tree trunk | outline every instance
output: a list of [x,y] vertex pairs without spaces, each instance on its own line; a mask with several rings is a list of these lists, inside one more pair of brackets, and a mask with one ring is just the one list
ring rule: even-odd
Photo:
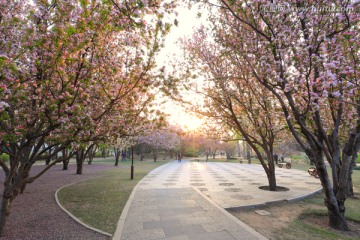
[[[11,207],[14,200],[23,189],[24,191],[26,184],[26,180],[28,179],[30,168],[24,168],[26,169],[19,170],[19,169],[15,170],[14,175],[7,175],[3,184],[4,186],[3,194],[2,199],[0,210],[0,236],[3,236],[5,232],[6,225],[8,217],[9,216]],[[9,161],[13,161],[15,160],[11,160]]]
[[91,155],[88,156],[88,162],[87,160],[88,165],[91,165],[94,157]]
[[50,160],[49,158],[45,160],[45,164],[48,165],[50,164],[51,158]]
[[87,157],[88,155],[88,162],[87,160],[88,165],[91,165],[96,153],[97,149],[97,145],[94,143],[93,143],[88,150]]
[[107,152],[105,148],[104,147],[101,151],[101,155],[103,159],[104,158],[105,159],[107,155],[106,154]]
[[275,172],[270,170],[271,171],[267,172],[267,176],[269,185],[269,191],[277,191],[277,185]]
[[118,166],[119,160],[121,153],[120,149],[115,147],[114,149],[115,159],[115,166]]
[[246,153],[246,159],[248,160],[248,164],[251,164],[251,160],[250,151],[247,150]]
[[[62,161],[63,163],[63,170],[68,170],[68,166],[70,159],[70,158]],[[62,157],[67,157],[68,155],[68,151],[69,150],[65,149],[63,150],[62,151]]]
[[6,225],[9,214],[10,214],[11,200],[9,197],[5,197],[5,193],[6,189],[4,189],[4,194],[2,198],[2,201],[0,211],[0,237],[4,236],[5,232]]
[[335,229],[342,230],[348,230],[348,226],[347,226],[344,214],[345,210],[344,202],[338,201],[334,193],[330,179],[327,172],[325,163],[323,157],[323,152],[321,148],[317,149],[311,149],[306,152],[311,161],[315,163],[316,168],[319,173],[321,182],[323,187],[323,190],[325,194],[324,203],[328,210],[328,214],[329,226]]
[[225,152],[226,156],[226,161],[228,162],[230,159],[230,154],[227,152]]
[[76,156],[76,161],[77,167],[76,174],[77,174],[81,175],[82,173],[83,167],[83,163],[85,159],[85,149],[81,149],[77,151]]
[[354,198],[355,197],[353,188],[352,175],[354,166],[356,166],[356,160],[358,155],[356,154],[355,153],[352,157],[352,159],[350,169],[348,182],[346,192],[346,196],[350,198]]
[[121,161],[126,161],[126,150],[122,150],[121,153],[122,158]]
[[[48,165],[50,164],[51,160],[51,158],[48,158],[45,160],[45,164]],[[51,149],[50,150],[49,148],[48,153],[50,156],[52,152],[51,153]]]
[[63,162],[63,170],[68,170],[68,166],[70,159],[66,160],[61,161]]
[[83,168],[83,164],[82,161],[77,161],[77,167],[76,174],[77,174],[81,175],[82,173]]
[[[267,176],[269,185],[269,190],[272,191],[277,191],[277,186],[275,168],[275,162],[273,154],[273,150],[271,148],[269,151],[269,148],[266,152],[266,153],[268,168],[266,171]],[[262,161],[265,163],[264,158]]]

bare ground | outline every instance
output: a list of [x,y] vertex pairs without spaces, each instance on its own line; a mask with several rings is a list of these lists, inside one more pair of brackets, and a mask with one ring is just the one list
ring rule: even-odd
[[[18,240],[37,239],[62,239],[66,240],[71,239],[110,239],[106,236],[84,227],[71,218],[57,206],[54,195],[57,189],[65,185],[95,177],[100,175],[103,170],[114,168],[112,165],[84,165],[83,175],[74,174],[76,169],[75,165],[69,165],[69,170],[63,172],[61,163],[50,169],[42,176],[33,183],[29,184],[24,193],[18,196],[14,201],[7,224],[5,236],[0,239]],[[0,196],[2,197],[4,173],[0,170]],[[45,166],[33,166],[33,173],[41,170]]]
[[[279,239],[282,229],[286,228],[290,223],[299,218],[304,211],[308,209],[323,209],[325,207],[314,204],[300,201],[293,203],[285,203],[270,205],[265,207],[242,210],[233,210],[229,212],[269,239]],[[328,220],[327,216],[318,216],[312,217],[302,217],[302,220],[306,222],[320,227],[344,235],[342,236],[354,237],[354,239],[360,239],[360,223],[356,222],[348,221],[350,231],[343,232],[332,229],[328,226]],[[270,213],[269,215],[262,216],[255,212],[257,210],[264,210]],[[301,235],[291,237],[294,239],[303,240],[305,236]]]

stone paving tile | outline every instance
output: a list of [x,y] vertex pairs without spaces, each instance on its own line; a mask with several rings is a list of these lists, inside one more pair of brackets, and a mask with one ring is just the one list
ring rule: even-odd
[[159,228],[161,229],[150,229],[144,230],[140,232],[128,234],[124,234],[123,239],[132,240],[152,240],[161,239],[165,237],[165,233],[164,233],[163,229]]
[[[280,192],[263,191],[258,187],[268,185],[266,176],[261,166],[244,164],[192,162],[183,161],[179,163],[175,161],[164,165],[154,170],[138,184],[128,215],[125,220],[122,239],[167,239],[174,240],[181,239],[185,240],[190,239],[196,240],[203,239],[260,239],[258,234],[249,234],[248,227],[243,227],[225,214],[219,212],[219,209],[207,200],[200,192],[204,194],[210,199],[223,208],[231,208],[251,206],[255,204],[263,205],[268,202],[290,200],[318,190],[322,187],[319,180],[312,177],[305,172],[292,169],[276,169],[278,186],[288,187],[290,191]],[[195,194],[192,188],[199,189]]]

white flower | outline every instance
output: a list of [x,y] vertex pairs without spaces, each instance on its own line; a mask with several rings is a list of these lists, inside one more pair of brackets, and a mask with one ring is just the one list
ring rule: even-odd
[[3,101],[0,101],[0,111],[3,111],[6,107],[10,107],[11,106],[7,103]]

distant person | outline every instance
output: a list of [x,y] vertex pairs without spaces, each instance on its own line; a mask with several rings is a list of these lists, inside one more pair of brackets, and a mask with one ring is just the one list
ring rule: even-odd
[[278,163],[278,161],[279,159],[277,154],[275,154],[274,153],[273,158],[275,161],[277,165]]
[[178,153],[178,162],[181,162],[181,157],[182,159],[181,153]]

